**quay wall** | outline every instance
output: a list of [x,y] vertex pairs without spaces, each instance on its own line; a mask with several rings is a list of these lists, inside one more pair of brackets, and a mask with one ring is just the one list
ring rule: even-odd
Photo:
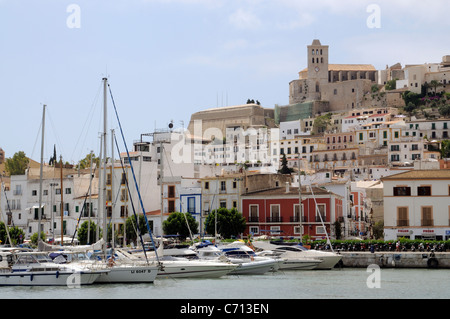
[[450,252],[373,252],[375,253],[367,252],[339,252],[343,256],[341,266],[343,267],[366,268],[370,265],[376,264],[381,268],[434,268],[443,269],[445,268],[450,269]]

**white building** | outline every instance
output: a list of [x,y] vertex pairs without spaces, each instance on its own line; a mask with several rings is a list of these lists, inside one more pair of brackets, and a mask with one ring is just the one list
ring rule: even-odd
[[450,226],[449,222],[450,218],[450,170],[445,169],[441,170],[414,170],[382,178],[383,183],[385,240],[394,240],[400,237],[404,237],[412,239],[424,239],[447,240],[450,238]]

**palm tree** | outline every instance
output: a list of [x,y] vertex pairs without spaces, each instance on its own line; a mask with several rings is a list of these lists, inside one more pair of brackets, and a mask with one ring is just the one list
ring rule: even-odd
[[432,87],[434,88],[434,92],[436,95],[437,91],[437,87],[442,86],[443,84],[436,80],[432,80],[432,82],[431,80],[428,86]]

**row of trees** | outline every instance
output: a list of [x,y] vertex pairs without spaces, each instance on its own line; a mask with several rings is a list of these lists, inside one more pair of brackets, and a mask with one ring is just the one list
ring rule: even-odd
[[[5,160],[5,171],[10,175],[24,175],[27,168],[29,164],[29,159],[23,151],[15,152],[14,156]],[[90,167],[91,160],[98,167],[100,163],[100,159],[93,154],[88,153],[85,158],[81,159],[78,163],[74,168],[86,169]],[[56,159],[56,150],[55,153],[50,157],[49,164],[54,166],[58,163]],[[66,161],[65,166],[71,166]]]
[[[246,219],[235,209],[218,208],[217,213],[217,231],[220,236],[224,238],[231,238],[236,237],[244,231],[246,226]],[[178,235],[182,238],[190,237],[191,234],[197,234],[199,231],[199,224],[190,213],[183,213],[175,212],[170,215],[168,219],[163,222],[163,229],[165,234]],[[102,238],[102,230],[92,221],[84,221],[77,230],[77,237],[79,244],[83,245],[93,243],[97,237],[97,231],[99,232],[98,237]],[[129,242],[137,243],[138,239],[137,234],[136,218],[132,216],[126,219],[126,237]],[[22,244],[25,237],[23,230],[16,226],[8,228],[12,243],[14,245]],[[205,224],[205,229],[208,234],[215,235],[216,209],[208,215]],[[0,222],[0,244],[4,244],[9,243],[5,224]],[[139,215],[138,220],[138,227],[144,235],[147,231],[147,227],[145,219],[143,215]],[[37,245],[38,234],[36,233],[31,236],[31,244]],[[112,227],[108,225],[107,241],[111,241],[112,237]],[[119,235],[116,230],[114,236],[116,243]],[[47,236],[41,232],[41,238],[45,241]],[[151,230],[153,228],[152,221],[149,221]],[[91,241],[88,243],[88,236]]]

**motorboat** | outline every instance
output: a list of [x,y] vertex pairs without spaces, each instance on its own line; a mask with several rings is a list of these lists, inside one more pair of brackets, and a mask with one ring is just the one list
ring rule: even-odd
[[[238,241],[230,244],[217,247],[217,250],[222,252],[223,256],[227,258],[227,260],[239,266],[232,272],[229,274],[236,275],[247,275],[264,274],[264,273],[277,271],[279,268],[279,261],[273,258],[257,256],[253,250],[242,242]],[[202,248],[198,250],[200,251],[206,248]]]
[[58,264],[53,262],[45,252],[26,252],[22,251],[16,252],[12,250],[8,251],[2,250],[0,253],[0,286],[67,286],[72,288],[81,285],[88,285],[94,283],[97,278],[102,274],[108,272],[108,270],[96,270],[76,264]]
[[[216,278],[224,276],[228,274],[238,266],[232,263],[212,260],[202,260],[198,258],[185,258],[180,255],[178,256],[166,256],[163,251],[160,251],[157,256],[153,250],[147,253],[147,259],[157,262],[161,266],[158,270],[157,278]],[[123,254],[136,263],[143,262],[145,261],[144,256],[141,252],[122,251]]]
[[293,264],[297,260],[314,260],[319,262],[316,266],[310,269],[332,269],[342,258],[342,256],[336,253],[332,252],[312,250],[307,249],[301,245],[295,244],[296,245],[291,245],[281,242],[279,243],[263,241],[254,241],[253,246],[261,251],[259,254],[263,256],[271,255],[277,255],[288,260],[286,267],[289,268],[289,264]]

